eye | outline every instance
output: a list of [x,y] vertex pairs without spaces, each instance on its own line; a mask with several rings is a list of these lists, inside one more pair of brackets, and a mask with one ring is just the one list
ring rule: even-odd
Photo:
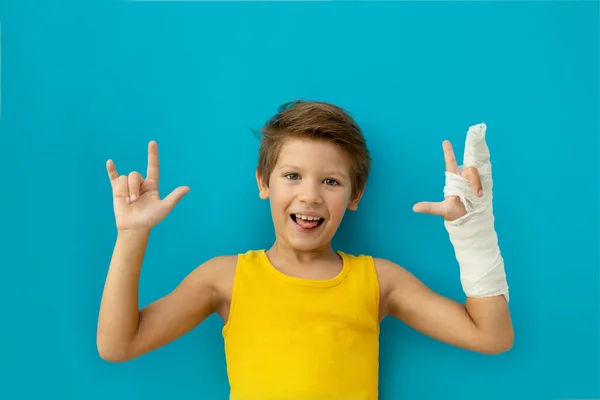
[[326,184],[331,186],[335,186],[339,185],[339,182],[333,179],[328,178],[323,181],[326,183]]
[[295,173],[292,173],[285,175],[286,178],[291,180],[295,180],[299,179],[299,174]]

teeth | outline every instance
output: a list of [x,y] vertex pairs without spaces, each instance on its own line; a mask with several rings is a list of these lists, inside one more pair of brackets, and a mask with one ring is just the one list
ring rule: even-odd
[[307,215],[296,214],[296,218],[298,218],[304,220],[312,221],[314,220],[318,221],[320,218],[321,217],[305,216]]

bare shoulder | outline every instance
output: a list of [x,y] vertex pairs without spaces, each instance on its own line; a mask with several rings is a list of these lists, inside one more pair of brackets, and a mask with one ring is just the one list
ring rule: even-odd
[[409,272],[404,268],[396,263],[386,259],[382,258],[377,258],[373,258],[376,270],[378,275],[382,292],[383,292],[385,288],[390,288],[390,284],[405,276],[409,275]]
[[195,303],[199,304],[201,299],[208,295],[212,304],[214,305],[219,302],[222,295],[223,289],[229,282],[233,282],[237,260],[237,256],[216,256],[205,261],[193,269],[184,279],[174,292],[179,297],[186,298],[188,302],[190,296],[195,297]]
[[230,282],[232,284],[235,277],[235,274],[238,261],[238,255],[224,255],[215,257],[208,261],[211,263],[208,267],[212,270],[215,278],[214,282],[215,282],[217,286],[226,284],[225,285],[229,286]]
[[198,268],[204,268],[212,273],[221,273],[227,270],[231,269],[235,270],[238,258],[238,255],[222,255],[211,258],[198,266]]
[[193,274],[203,275],[208,278],[207,281],[210,282],[214,289],[218,291],[224,286],[228,286],[229,282],[232,284],[235,276],[235,272],[237,264],[238,256],[234,255],[223,255],[221,256],[217,256],[210,259],[199,265],[192,273]]
[[231,302],[238,260],[238,255],[225,255],[212,258],[207,261],[196,268],[199,274],[204,274],[208,277],[213,295],[213,310],[221,317],[224,322],[227,321]]
[[382,258],[377,258],[373,258],[380,285],[381,309],[382,317],[393,312],[392,308],[399,306],[398,302],[401,300],[403,293],[408,293],[411,286],[420,285],[420,283],[415,276],[406,269],[395,262]]

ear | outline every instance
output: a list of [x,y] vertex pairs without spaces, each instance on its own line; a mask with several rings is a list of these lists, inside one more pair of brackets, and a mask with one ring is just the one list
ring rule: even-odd
[[352,211],[356,211],[358,209],[358,205],[364,193],[364,189],[359,192],[359,193],[353,200],[352,198],[348,205],[348,209]]
[[259,191],[259,196],[262,200],[266,200],[269,196],[269,192],[268,185],[260,176],[258,170],[256,172],[256,178]]

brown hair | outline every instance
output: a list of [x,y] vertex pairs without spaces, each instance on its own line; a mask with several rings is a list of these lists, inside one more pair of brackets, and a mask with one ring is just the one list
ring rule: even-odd
[[260,132],[262,136],[257,169],[260,177],[267,183],[273,168],[277,162],[280,150],[285,140],[292,137],[297,138],[308,138],[316,140],[329,140],[345,152],[350,159],[351,163],[352,199],[356,199],[366,185],[370,169],[371,159],[366,145],[366,141],[359,126],[354,120],[344,109],[329,103],[314,101],[295,100],[279,106],[278,113],[267,122]]

